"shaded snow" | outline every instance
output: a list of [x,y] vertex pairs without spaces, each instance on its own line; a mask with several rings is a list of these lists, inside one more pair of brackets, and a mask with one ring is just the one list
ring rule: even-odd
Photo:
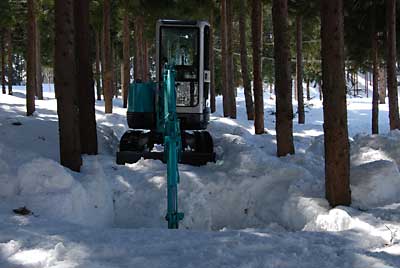
[[[85,156],[81,174],[62,168],[58,163],[58,147],[56,105],[52,92],[45,93],[45,101],[38,101],[35,117],[24,117],[24,93],[17,90],[14,97],[2,95],[0,102],[0,171],[0,267],[291,267],[400,267],[399,235],[397,231],[400,227],[400,175],[398,167],[400,163],[400,132],[392,132],[377,136],[357,133],[369,133],[371,98],[349,98],[349,132],[353,138],[351,142],[351,183],[354,206],[331,209],[324,197],[324,170],[321,102],[316,97],[316,90],[312,89],[313,98],[308,104],[305,126],[294,124],[296,155],[277,159],[274,125],[274,102],[266,93],[265,104],[267,135],[255,136],[252,124],[245,118],[243,93],[238,91],[238,120],[219,117],[220,110],[211,119],[209,129],[214,138],[217,162],[201,167],[180,165],[181,183],[179,187],[180,210],[186,214],[179,231],[166,229],[165,215],[166,197],[166,167],[160,161],[142,160],[134,164],[122,166],[115,165],[115,153],[120,137],[126,129],[125,112],[119,99],[115,101],[114,114],[105,116],[102,102],[98,102],[96,107],[100,154],[96,156]],[[27,217],[13,215],[11,209],[26,205],[35,214]],[[381,131],[387,131],[387,105],[381,105]],[[20,126],[12,125],[20,121]]]

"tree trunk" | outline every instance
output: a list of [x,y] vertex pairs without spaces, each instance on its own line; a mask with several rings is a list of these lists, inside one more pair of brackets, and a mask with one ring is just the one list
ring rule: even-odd
[[321,44],[323,87],[324,100],[323,98],[325,153],[325,176],[326,196],[331,206],[346,205],[350,205],[351,201],[351,196],[349,180],[350,170],[349,143],[348,137],[347,118],[344,63],[344,47],[343,4],[343,0],[321,0],[321,34],[322,40]]
[[101,54],[101,64],[100,62],[101,70],[101,74],[102,92],[103,98],[105,101],[105,94],[104,90],[105,86],[105,49],[104,45],[105,41],[104,37],[104,26],[102,27],[101,36],[101,44],[100,48]]
[[379,77],[378,68],[378,34],[376,30],[376,17],[375,0],[374,1],[374,7],[372,11],[372,32],[371,36],[372,46],[373,71],[373,85],[372,108],[372,134],[378,134],[379,132],[379,126],[378,122],[379,118],[379,102],[378,75]]
[[265,133],[264,126],[264,103],[263,94],[262,71],[262,10],[263,8],[261,0],[251,0],[252,10],[251,12],[252,16],[251,22],[253,57],[253,82],[254,102],[254,106],[255,110],[254,117],[255,134],[261,134]]
[[93,74],[90,54],[91,50],[90,43],[90,30],[89,19],[90,15],[89,6],[89,0],[74,0],[74,9],[76,57],[76,78],[77,94],[79,109],[80,137],[81,147],[81,153],[92,155],[97,154],[97,134],[95,114],[95,100]]
[[275,82],[276,106],[276,125],[277,147],[277,155],[280,157],[289,154],[294,154],[293,133],[293,121],[292,94],[290,64],[290,45],[288,27],[288,13],[287,0],[273,0],[273,6],[272,11],[274,35]]
[[236,102],[236,96],[234,72],[233,49],[233,0],[226,0],[226,20],[227,54],[227,80],[228,86],[229,102],[230,118],[236,119],[237,115]]
[[35,42],[36,64],[36,85],[37,83],[36,90],[36,96],[37,96],[39,100],[43,100],[43,79],[42,74],[41,55],[41,51],[40,34],[40,30],[37,18],[36,20],[35,27],[35,33],[36,37]]
[[302,50],[302,26],[302,17],[301,15],[297,15],[296,20],[296,49],[297,53],[296,60],[296,77],[297,81],[296,86],[297,90],[298,110],[298,123],[300,124],[304,124],[305,122],[304,99],[303,96],[303,77],[302,73],[303,73]]
[[26,94],[27,116],[31,116],[35,110],[35,105],[36,81],[36,65],[35,42],[35,37],[36,39],[35,30],[35,23],[36,19],[35,8],[35,0],[27,0],[28,9],[27,34],[27,60],[26,58],[27,66],[27,79]]
[[217,112],[216,111],[216,102],[215,81],[215,66],[214,45],[214,19],[215,21],[214,15],[214,11],[211,11],[210,18],[210,27],[209,52],[210,72],[210,105],[211,113]]
[[378,65],[378,70],[379,96],[379,103],[381,104],[385,104],[386,102],[386,82],[385,75],[384,66]]
[[11,30],[8,30],[7,33],[7,41],[8,65],[8,94],[11,95],[12,95],[13,76],[13,69],[12,48],[12,34]]
[[226,17],[227,13],[226,0],[221,0],[221,54],[222,64],[221,68],[222,76],[222,84],[223,106],[223,111],[224,117],[229,117],[231,113],[230,108],[231,108],[230,103],[229,85],[228,68],[227,69],[229,55],[228,57],[227,42],[227,28]]
[[304,124],[305,122],[304,104],[303,91],[303,18],[301,15],[297,15],[296,20],[296,49],[297,53],[296,60],[296,75],[297,81],[296,85],[297,91],[297,98],[298,106],[297,111],[299,115],[299,124]]
[[396,19],[396,0],[386,0],[386,16],[387,38],[387,43],[386,41],[387,49],[387,82],[389,102],[389,109],[390,129],[400,129],[399,107],[398,102],[397,75],[396,77]]
[[113,95],[112,74],[113,70],[112,61],[111,40],[110,33],[110,0],[104,0],[103,12],[104,42],[104,84],[103,88],[104,92],[105,108],[105,113],[112,113],[113,106],[112,101]]
[[144,33],[144,17],[142,16],[137,16],[135,20],[135,25],[134,23],[135,28],[134,35],[135,50],[134,65],[134,74],[135,80],[141,81],[145,81],[146,77],[145,64],[144,60],[145,58],[144,51],[145,49],[143,31]]
[[245,10],[247,10],[245,0],[240,0],[240,8],[241,12],[239,12],[239,20],[240,42],[240,50],[241,70],[243,82],[244,91],[246,107],[247,115],[248,120],[254,120],[254,106],[252,94],[251,83],[248,68],[247,42],[246,31],[246,14]]
[[78,172],[82,163],[81,154],[81,147],[79,129],[79,110],[77,97],[76,78],[75,45],[74,22],[74,0],[55,0],[55,7],[55,86],[57,101],[57,109],[59,121],[60,149],[60,160],[62,165]]
[[97,100],[101,101],[101,93],[102,89],[101,84],[101,79],[100,62],[100,45],[101,43],[100,34],[98,30],[97,29],[95,33],[96,37],[96,84]]
[[143,73],[144,81],[147,82],[149,81],[149,63],[148,58],[149,60],[148,53],[148,43],[147,38],[146,40],[143,34],[143,52],[142,56],[143,55],[142,63],[143,61]]
[[323,99],[323,97],[322,86],[321,81],[318,81],[319,96],[319,98],[322,102]]
[[311,100],[310,89],[310,79],[307,79],[306,84],[306,88],[307,100],[309,101]]
[[1,75],[2,93],[5,94],[6,94],[6,65],[5,54],[6,56],[5,47],[5,42],[4,33],[5,32],[1,33]]
[[115,64],[118,61],[117,58],[115,47],[115,45],[112,41],[111,46],[111,71],[112,69],[111,74],[112,74],[111,78],[112,92],[112,97],[110,98],[118,98],[117,79],[116,77]]
[[128,93],[129,89],[130,77],[130,40],[129,21],[129,17],[128,10],[124,9],[123,31],[123,59],[122,86],[122,90],[123,108],[127,108]]
[[368,84],[368,77],[369,79],[368,75],[368,71],[366,71],[365,76],[365,92],[367,99],[369,94],[368,91],[369,91]]

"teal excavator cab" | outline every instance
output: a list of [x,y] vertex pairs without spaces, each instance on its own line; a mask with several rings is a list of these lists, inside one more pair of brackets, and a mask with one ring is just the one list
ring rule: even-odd
[[[134,163],[142,158],[149,159],[158,159],[166,163],[168,158],[165,152],[165,130],[164,126],[166,121],[164,109],[166,105],[175,105],[175,113],[179,123],[180,146],[178,162],[180,163],[200,166],[215,161],[215,156],[212,136],[206,130],[210,116],[209,100],[210,82],[209,49],[210,25],[204,21],[159,20],[157,23],[156,42],[157,55],[156,60],[156,81],[142,83],[137,81],[129,86],[127,118],[129,129],[121,138],[117,158],[117,164]],[[174,82],[170,85],[175,94],[174,104],[168,103],[171,99],[166,98],[164,87],[166,82],[164,72],[166,67],[169,71],[173,65],[174,72]],[[164,145],[164,151],[160,151],[160,146],[155,145]]]

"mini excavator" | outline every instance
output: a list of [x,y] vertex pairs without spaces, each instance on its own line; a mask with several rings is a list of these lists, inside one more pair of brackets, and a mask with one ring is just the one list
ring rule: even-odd
[[143,83],[137,81],[129,86],[127,120],[130,129],[121,137],[117,159],[117,164],[135,163],[142,158],[147,159],[158,159],[167,164],[167,186],[168,202],[166,219],[168,223],[168,228],[175,229],[179,227],[179,221],[183,219],[183,213],[178,212],[177,186],[179,182],[179,176],[178,163],[200,166],[215,161],[215,156],[212,136],[206,130],[210,116],[209,100],[210,84],[209,48],[210,32],[210,25],[203,21],[160,20],[157,22],[156,41],[157,56],[156,61],[156,82],[149,82]]

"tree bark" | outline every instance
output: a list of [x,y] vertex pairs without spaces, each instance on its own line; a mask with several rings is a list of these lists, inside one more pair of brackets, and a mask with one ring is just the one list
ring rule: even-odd
[[385,104],[386,102],[386,86],[385,71],[384,66],[380,65],[378,65],[378,72],[379,96],[379,103],[381,104]]
[[322,101],[323,100],[323,96],[322,87],[321,81],[318,81],[318,85],[319,95],[319,99]]
[[277,147],[277,155],[280,157],[289,154],[294,154],[293,133],[293,121],[292,94],[290,64],[290,45],[288,27],[288,11],[287,0],[273,0],[272,15],[273,19],[274,39],[275,79],[276,109],[276,125]]
[[101,54],[101,60],[100,64],[101,68],[101,73],[102,91],[103,98],[105,101],[105,95],[104,91],[105,85],[105,49],[104,45],[105,41],[104,37],[104,26],[102,27],[101,36],[101,44],[100,48]]
[[122,90],[123,108],[127,108],[128,94],[129,90],[130,76],[130,38],[129,21],[129,17],[128,10],[124,9],[123,31],[123,59],[122,86]]
[[28,11],[27,30],[27,60],[26,58],[27,66],[27,79],[26,94],[27,116],[31,116],[35,110],[35,106],[36,82],[36,65],[35,42],[36,37],[35,32],[35,23],[36,19],[35,8],[35,0],[27,0]]
[[110,11],[111,13],[110,4],[110,0],[104,0],[103,12],[104,42],[104,84],[103,88],[104,92],[105,108],[105,113],[112,113],[113,105],[112,100],[113,96],[112,73],[113,72],[112,61],[111,41],[110,32]]
[[264,105],[263,94],[262,71],[262,10],[263,9],[261,0],[251,0],[252,10],[251,12],[252,16],[251,23],[252,31],[253,64],[253,82],[254,102],[254,106],[255,110],[254,117],[255,134],[265,134],[264,125]]
[[13,94],[12,90],[13,80],[13,69],[12,46],[12,34],[11,30],[8,30],[7,33],[7,49],[8,57],[7,55],[8,61],[8,94],[11,95]]
[[81,147],[79,129],[79,110],[77,97],[76,80],[75,45],[74,20],[74,0],[55,0],[55,7],[55,86],[57,101],[57,109],[59,121],[60,151],[60,160],[62,165],[71,169],[71,170],[79,172],[82,163],[81,154]]
[[223,106],[223,111],[224,117],[229,117],[231,113],[230,108],[230,100],[228,76],[228,71],[227,67],[228,61],[227,38],[227,28],[226,17],[227,13],[226,9],[226,0],[221,0],[221,59],[222,67],[221,65],[222,79],[222,84]]
[[75,42],[76,63],[76,78],[77,94],[79,110],[80,135],[81,151],[82,154],[86,154],[93,155],[97,154],[98,149],[97,138],[97,132],[95,114],[95,101],[93,73],[90,54],[91,50],[90,43],[90,29],[89,20],[90,16],[89,5],[89,0],[74,0]]
[[135,49],[134,66],[134,76],[135,80],[144,82],[146,78],[145,66],[145,60],[144,62],[145,57],[144,52],[145,49],[143,31],[144,33],[144,17],[140,15],[135,18],[135,22],[134,27],[135,25],[134,38]]
[[386,14],[387,40],[386,44],[387,44],[387,82],[389,102],[389,109],[390,129],[400,129],[400,119],[399,114],[398,95],[397,80],[396,71],[396,17],[396,0],[386,0]]
[[331,206],[346,205],[350,205],[351,201],[350,182],[349,184],[350,167],[349,146],[347,122],[347,112],[345,87],[344,46],[343,5],[343,0],[321,0],[321,34],[322,40],[321,44],[323,87],[324,100],[323,98],[325,153],[325,176],[326,196]]
[[302,36],[303,36],[302,32],[303,22],[302,24],[303,19],[301,15],[297,15],[296,18],[296,49],[297,53],[296,60],[296,71],[297,89],[298,111],[298,123],[300,124],[304,124],[305,122],[304,99],[303,96],[303,72],[302,49]]
[[95,33],[96,37],[96,84],[97,100],[101,101],[101,93],[102,89],[101,84],[101,79],[100,62],[101,55],[100,51],[101,41],[100,34],[98,30],[97,29]]
[[228,89],[227,93],[229,94],[230,118],[236,119],[237,115],[236,102],[236,96],[234,72],[233,51],[233,0],[226,0],[226,23],[227,57],[227,79]]
[[2,34],[1,32],[1,75],[2,93],[5,94],[6,94],[6,63],[5,56],[6,54],[5,45],[4,30]]
[[306,84],[306,88],[307,100],[309,101],[311,100],[310,89],[310,79],[307,79]]
[[39,26],[38,19],[36,19],[35,26],[35,41],[36,67],[36,85],[37,83],[36,90],[36,96],[37,96],[39,100],[43,100],[43,79],[42,74],[41,55],[41,51],[40,34],[40,30]]
[[149,81],[149,63],[148,58],[149,60],[148,53],[148,43],[147,39],[144,38],[144,34],[143,36],[143,69],[143,73],[144,81],[147,82]]
[[214,45],[214,23],[215,19],[214,16],[214,11],[211,11],[210,16],[210,36],[209,43],[210,41],[209,48],[209,52],[210,72],[210,105],[211,113],[217,112],[216,111],[216,102],[215,81],[215,66]]
[[378,34],[376,30],[376,17],[375,0],[374,1],[374,7],[372,11],[372,32],[371,36],[372,46],[373,71],[373,84],[372,107],[372,134],[378,134],[379,132],[379,98],[378,79],[379,75],[378,70]]
[[239,21],[240,43],[240,51],[241,69],[244,91],[245,98],[247,117],[248,120],[254,120],[254,106],[252,94],[251,83],[248,67],[247,43],[246,30],[246,12],[247,8],[244,0],[240,0],[240,8],[241,12],[239,12]]

